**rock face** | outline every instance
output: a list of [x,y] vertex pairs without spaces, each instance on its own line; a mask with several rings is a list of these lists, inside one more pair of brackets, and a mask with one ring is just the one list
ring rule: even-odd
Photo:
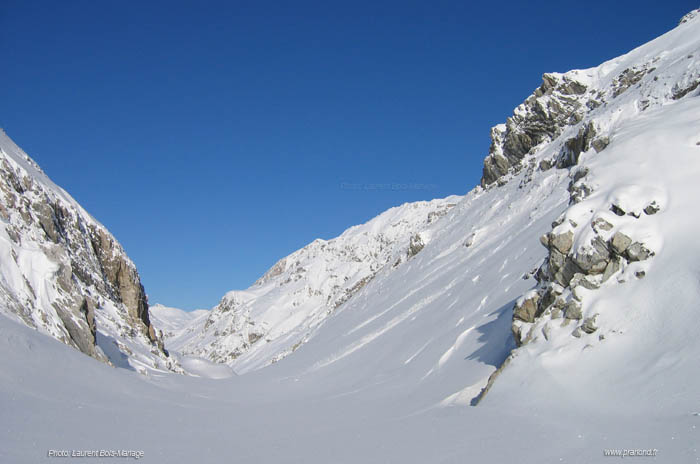
[[551,141],[560,135],[564,128],[579,123],[589,109],[600,104],[585,84],[577,80],[575,76],[556,74],[543,74],[543,84],[516,109],[514,113],[504,124],[494,127],[491,131],[491,144],[488,155],[484,162],[481,184],[485,188],[512,170],[518,171],[523,159],[541,144]]
[[[654,85],[659,79],[669,77],[666,67],[670,62],[662,55],[648,58],[608,75],[599,68],[571,71],[564,74],[550,73],[543,74],[542,83],[514,112],[504,123],[491,128],[491,143],[488,154],[484,161],[481,185],[484,189],[493,184],[502,185],[510,175],[516,174],[528,164],[526,160],[541,152],[554,141],[559,152],[555,158],[537,160],[539,170],[549,170],[553,165],[560,169],[567,169],[577,165],[582,154],[592,150],[597,153],[605,150],[612,141],[610,135],[601,130],[597,121],[605,111],[607,105],[628,95],[631,89],[640,89],[635,96],[635,111],[646,111],[651,107],[663,105],[670,100],[679,100],[699,93],[700,79],[695,71],[695,53],[683,58],[690,60],[685,70],[677,72],[663,85]],[[697,17],[699,10],[694,10],[681,19],[681,26]]]
[[153,369],[178,370],[166,355],[149,318],[147,298],[136,268],[119,244],[108,231],[88,214],[64,191],[51,182],[38,166],[2,132],[0,136],[0,235],[1,271],[0,292],[0,312],[56,338],[97,359],[123,366],[125,360],[137,359]]
[[[597,330],[597,324],[605,319],[605,314],[589,314],[586,295],[604,286],[619,284],[631,279],[642,279],[649,271],[644,263],[655,257],[654,238],[649,218],[664,211],[664,193],[657,187],[636,185],[606,192],[611,186],[599,185],[584,160],[591,159],[615,144],[613,129],[620,114],[625,111],[635,114],[696,96],[700,87],[699,63],[692,45],[680,45],[673,55],[659,51],[636,51],[592,69],[572,71],[564,74],[545,74],[541,86],[519,106],[505,124],[494,127],[491,132],[492,144],[483,165],[482,188],[500,187],[518,177],[521,188],[533,179],[532,170],[548,171],[553,167],[566,171],[549,176],[569,175],[569,207],[540,240],[548,252],[544,262],[534,274],[539,283],[536,289],[522,297],[514,306],[512,330],[518,346],[536,339],[546,326],[547,340],[558,326],[576,325],[570,331],[582,339]],[[683,34],[684,23],[695,22],[699,9],[683,17],[677,33]],[[597,191],[598,201],[586,201]],[[610,198],[599,210],[600,198]],[[563,315],[562,321],[556,324],[551,323]]]
[[232,366],[240,373],[259,368],[282,359],[303,345],[315,328],[357,294],[380,273],[393,272],[419,258],[429,241],[429,235],[421,232],[436,225],[455,205],[461,197],[451,197],[444,199],[406,204],[389,210],[365,224],[350,228],[340,236],[330,240],[316,240],[305,247],[280,260],[247,290],[228,292],[206,317],[197,318],[186,330],[187,335],[165,340],[168,349]]

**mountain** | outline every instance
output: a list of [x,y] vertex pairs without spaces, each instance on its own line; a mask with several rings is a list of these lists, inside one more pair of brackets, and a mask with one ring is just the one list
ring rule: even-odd
[[[282,261],[248,290],[227,295],[213,311],[188,314],[159,306],[153,316],[182,360],[199,366],[198,376],[144,376],[108,368],[22,326],[0,317],[0,402],[7,427],[0,441],[0,458],[10,462],[34,462],[47,455],[37,444],[83,450],[120,447],[141,452],[153,462],[215,462],[232,457],[253,462],[608,462],[608,456],[643,456],[659,462],[697,462],[700,425],[697,319],[700,286],[697,201],[700,196],[700,15],[695,10],[671,31],[625,55],[589,69],[549,75],[504,124],[494,128],[481,184],[462,197],[398,207],[330,241],[313,243]],[[239,372],[213,371],[215,359]]]
[[[182,313],[160,311],[162,325],[156,325],[164,331],[167,348],[179,353],[233,366],[240,373],[276,362],[298,349],[323,322],[370,281],[401,266],[411,266],[411,260],[431,239],[429,227],[449,212],[462,197],[453,196],[445,199],[412,203],[393,208],[364,224],[350,228],[338,237],[327,241],[319,239],[279,261],[249,288],[243,291],[231,291],[205,316],[198,312],[195,318],[183,319]],[[177,327],[175,331],[168,330],[169,325]]]
[[[653,154],[647,147],[628,154],[619,134],[634,121],[643,121],[683,105],[699,92],[698,59],[691,24],[696,20],[691,12],[676,30],[619,58],[590,69],[543,75],[542,83],[504,123],[492,128],[490,151],[484,162],[481,185],[465,196],[402,205],[329,241],[318,240],[278,262],[248,290],[229,292],[206,318],[202,315],[165,343],[179,353],[230,365],[240,374],[279,361],[310,340],[335,312],[351,311],[363,300],[401,310],[404,304],[385,299],[394,286],[410,294],[422,286],[426,276],[444,276],[446,286],[461,281],[466,269],[481,269],[496,259],[504,263],[496,273],[476,276],[477,294],[455,299],[482,302],[504,293],[518,300],[511,329],[517,346],[571,331],[581,344],[592,337],[609,337],[601,327],[606,317],[590,301],[615,282],[635,280],[647,275],[663,240],[658,223],[669,216],[667,180],[639,170],[642,163],[658,174],[657,161],[679,167],[669,155]],[[432,272],[420,268],[426,256],[441,246],[452,251],[440,259],[455,262]],[[522,234],[539,237],[515,250],[510,245]],[[520,276],[537,279],[537,287],[525,294],[529,281],[519,282]],[[423,297],[440,300],[440,285]],[[495,358],[506,358],[509,352],[505,343]],[[499,286],[520,292],[502,292]],[[658,145],[658,154],[669,150]],[[495,310],[485,303],[481,310]],[[461,290],[471,285],[456,284]]]
[[16,145],[4,132],[0,132],[0,312],[95,358],[115,365],[144,371],[182,371],[168,356],[149,318],[147,298],[136,268],[114,237],[67,193],[52,182],[33,160]]

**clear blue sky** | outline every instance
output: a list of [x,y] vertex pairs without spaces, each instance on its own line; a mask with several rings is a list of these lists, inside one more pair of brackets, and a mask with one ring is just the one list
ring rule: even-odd
[[[118,238],[138,267],[150,301],[190,309],[213,306],[226,291],[247,287],[279,259],[316,238],[330,239],[354,224],[365,222],[385,209],[405,202],[465,193],[478,183],[490,127],[505,120],[516,106],[538,86],[543,72],[589,67],[630,50],[675,26],[682,15],[698,5],[688,1],[488,2],[444,1],[195,2],[29,1],[3,0],[0,10],[0,126],[61,185]],[[342,189],[342,183],[429,183],[429,189],[371,190]]]

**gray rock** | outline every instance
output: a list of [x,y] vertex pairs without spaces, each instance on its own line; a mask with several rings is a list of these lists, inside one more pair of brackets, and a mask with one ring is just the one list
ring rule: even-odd
[[610,259],[610,254],[606,244],[600,237],[596,237],[590,242],[591,247],[582,253],[576,253],[573,259],[576,265],[583,270],[585,274],[598,274],[603,273]]
[[540,238],[540,242],[545,248],[549,249],[550,247],[550,235],[549,233],[541,235]]
[[589,150],[591,142],[596,134],[595,126],[591,121],[588,124],[580,128],[576,136],[567,140],[561,150],[557,160],[557,168],[567,168],[578,164],[580,154]]
[[485,188],[498,181],[512,170],[517,170],[524,157],[540,144],[555,139],[565,127],[580,123],[587,108],[584,104],[591,99],[587,97],[585,85],[567,78],[562,78],[552,75],[545,75],[541,86],[518,107],[518,111],[507,119],[505,126],[498,126],[492,129],[489,153],[484,162],[481,186]]
[[609,145],[610,141],[608,137],[602,137],[594,140],[593,141],[591,145],[598,154],[602,151]]
[[570,301],[572,302],[567,303],[564,309],[565,313],[565,318],[571,320],[580,320],[582,317],[582,310],[580,304],[574,301]]
[[596,218],[592,223],[591,225],[594,231],[598,232],[603,231],[608,231],[612,230],[613,226],[611,223],[602,218]]
[[531,297],[523,300],[522,305],[515,304],[513,311],[513,318],[526,322],[532,323],[541,313],[539,309],[539,295],[535,294]]
[[683,88],[674,88],[674,93],[672,97],[675,101],[676,100],[680,99],[692,92],[696,90],[700,85],[700,80],[696,80],[696,81]]
[[511,330],[513,338],[515,342],[517,347],[521,346],[522,342],[522,331],[520,326],[515,324],[511,324]]
[[655,70],[655,68],[649,68],[647,64],[641,67],[634,67],[625,69],[622,73],[615,78],[613,82],[613,98],[616,98],[629,88],[637,83],[649,72]]
[[618,216],[624,216],[626,213],[622,208],[617,205],[613,204],[610,208],[611,211]]
[[419,253],[424,247],[425,245],[422,240],[419,234],[414,234],[410,239],[409,247],[408,252],[408,258],[412,257]]
[[467,238],[464,243],[464,246],[468,248],[469,247],[470,247],[475,243],[476,237],[476,233],[471,233]]
[[623,255],[627,249],[632,243],[631,238],[624,234],[618,231],[613,236],[610,240],[610,247],[615,253],[619,255]]
[[560,252],[565,255],[569,253],[573,245],[573,241],[574,235],[572,231],[568,231],[561,234],[550,234],[550,244]]
[[548,263],[550,279],[563,287],[567,287],[574,274],[582,270],[568,257],[564,255],[556,249],[552,248],[549,254]]
[[599,289],[599,285],[588,276],[581,273],[576,273],[571,280],[569,285],[572,289],[578,286],[591,290]]
[[586,167],[577,168],[573,175],[571,183],[574,184],[588,175],[589,171],[590,170]]
[[570,258],[567,257],[564,262],[564,265],[555,273],[554,278],[555,282],[565,287],[568,286],[571,280],[576,273],[581,272],[581,268]]
[[572,333],[573,336],[577,338],[579,338],[582,336],[582,332],[580,328],[578,326]]
[[660,211],[660,207],[658,205],[655,201],[651,201],[653,202],[651,203],[645,207],[643,211],[647,215],[653,215],[659,212]]
[[645,247],[639,242],[635,242],[628,247],[625,254],[629,262],[643,261],[654,255],[653,253]]
[[620,270],[621,266],[621,262],[619,257],[615,256],[610,261],[607,265],[604,271],[602,278],[602,282],[606,282],[611,277]]
[[554,167],[554,165],[551,160],[546,160],[548,159],[540,161],[539,166],[540,171],[546,171]]
[[595,315],[585,319],[581,327],[581,328],[585,333],[590,334],[594,333],[598,328],[596,325],[596,319],[598,315],[599,314],[595,314]]

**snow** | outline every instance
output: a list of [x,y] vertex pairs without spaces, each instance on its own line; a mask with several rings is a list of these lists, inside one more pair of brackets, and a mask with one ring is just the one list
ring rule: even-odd
[[[28,155],[0,129],[0,164],[4,172],[0,190],[0,313],[35,328],[45,334],[77,347],[71,332],[70,323],[85,333],[89,332],[87,320],[70,311],[88,298],[95,304],[97,355],[104,354],[112,364],[144,372],[180,369],[158,352],[142,330],[136,330],[124,304],[103,287],[104,271],[99,263],[88,233],[89,227],[113,240],[112,256],[118,256],[126,267],[135,268],[133,263],[113,237],[66,192],[51,181]],[[58,237],[53,241],[44,228],[43,220],[54,225]],[[65,215],[65,229],[57,225],[56,214]],[[43,218],[39,217],[42,210],[47,215]],[[78,271],[84,278],[75,278]]]
[[[142,449],[144,462],[369,462],[607,462],[605,450],[656,450],[658,462],[698,462],[700,437],[697,313],[700,296],[700,216],[696,213],[700,190],[700,101],[697,90],[675,99],[678,89],[700,77],[700,65],[693,56],[700,47],[700,19],[692,17],[668,34],[597,68],[566,73],[605,95],[605,102],[554,140],[543,143],[503,185],[474,189],[465,196],[397,207],[331,241],[316,241],[284,259],[248,291],[228,293],[216,309],[192,313],[156,306],[152,317],[191,376],[152,371],[146,376],[101,364],[56,341],[5,318],[0,318],[0,407],[3,412],[0,458],[3,462],[37,462],[51,449]],[[597,332],[573,337],[574,325],[545,318],[534,322],[532,341],[516,349],[511,330],[513,304],[536,287],[532,274],[548,253],[538,240],[557,221],[574,233],[574,249],[583,249],[593,237],[592,223],[602,217],[613,225],[606,238],[620,230],[656,253],[648,260],[628,263],[598,290],[580,290],[584,318],[596,314]],[[606,150],[582,152],[579,165],[569,169],[536,170],[539,161],[556,157],[564,142],[590,121],[611,141]],[[626,69],[650,63],[657,67],[624,92],[613,98],[614,79]],[[578,203],[570,204],[569,184],[577,170],[588,169],[583,180],[593,191]],[[210,355],[244,347],[238,358],[212,366]],[[426,247],[408,259],[405,249],[414,234],[420,234]],[[509,358],[486,395],[480,396],[490,377]],[[345,292],[370,274],[372,278],[344,300]],[[661,208],[655,215],[642,212],[653,201]],[[610,210],[613,204],[633,214],[619,216]],[[251,333],[264,336],[257,343],[245,344]],[[341,303],[328,312],[327,299]],[[214,331],[232,330],[218,339]],[[541,335],[546,324],[551,336]]]

